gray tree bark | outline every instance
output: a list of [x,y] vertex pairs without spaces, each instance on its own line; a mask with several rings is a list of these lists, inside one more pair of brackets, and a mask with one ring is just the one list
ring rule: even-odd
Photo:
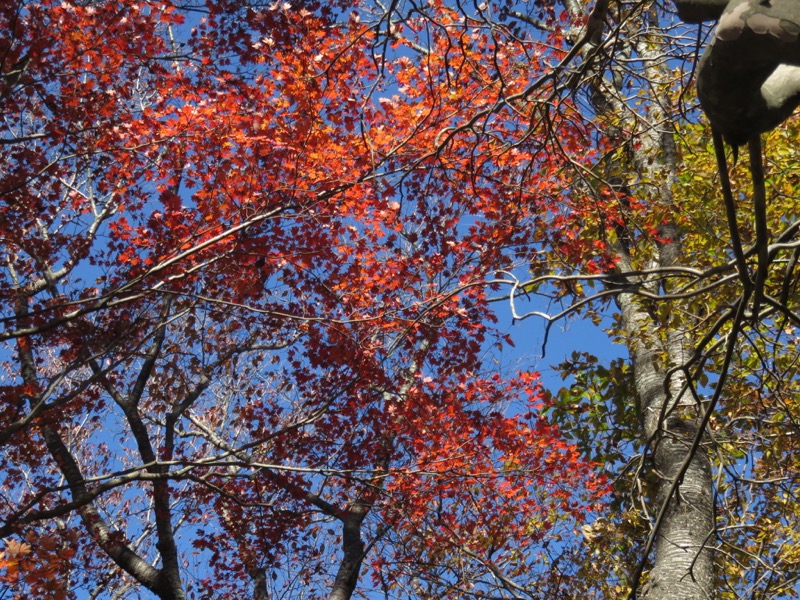
[[[691,453],[701,416],[692,401],[684,401],[685,377],[678,368],[689,363],[692,345],[685,326],[678,321],[659,323],[635,293],[622,293],[618,297],[631,360],[642,421],[642,437],[647,441],[657,479],[656,494],[648,507],[653,517],[655,558],[645,586],[638,594],[635,588],[633,596],[652,600],[706,600],[715,598],[715,576],[714,555],[708,545],[715,527],[712,480],[709,459],[703,446]],[[678,155],[673,138],[672,113],[666,101],[658,95],[658,85],[668,79],[657,34],[649,39],[647,35],[635,38],[636,51],[644,60],[646,77],[653,87],[653,99],[649,115],[650,126],[638,129],[636,117],[631,117],[621,129],[642,132],[630,158],[631,164],[616,164],[612,170],[624,173],[634,169],[646,182],[660,182],[658,189],[652,192],[651,202],[664,206],[673,205],[672,190],[678,170]],[[661,286],[668,292],[667,285],[634,276],[628,247],[625,242],[629,232],[620,232],[618,268],[626,285],[645,288],[656,294]],[[678,230],[668,224],[660,229],[659,253],[655,267],[677,266],[681,258]],[[600,111],[619,116],[631,114],[612,81],[595,87],[592,95]],[[658,32],[657,16],[653,13],[644,18],[646,25]],[[667,333],[660,337],[657,332],[665,329]],[[710,2],[720,11],[719,2]]]
[[[654,468],[658,478],[655,508],[660,513],[655,522],[655,561],[641,596],[647,600],[705,600],[715,597],[714,583],[715,573],[713,552],[708,546],[714,528],[713,485],[709,460],[702,446],[691,456],[691,447],[698,430],[696,408],[683,400],[681,393],[682,377],[675,377],[667,384],[667,373],[656,365],[666,354],[674,367],[686,362],[688,345],[681,327],[673,330],[664,341],[655,335],[656,323],[641,301],[632,294],[620,294],[618,301],[622,312],[640,405],[644,437],[650,442]],[[632,273],[632,268],[627,253],[623,251],[619,266],[622,273]],[[681,469],[688,460],[688,465],[681,477]],[[666,253],[662,251],[661,262],[663,267]]]

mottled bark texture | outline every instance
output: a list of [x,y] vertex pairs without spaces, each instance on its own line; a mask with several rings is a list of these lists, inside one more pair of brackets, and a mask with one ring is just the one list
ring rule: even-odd
[[[650,514],[660,516],[656,524],[654,561],[645,586],[637,595],[648,600],[707,600],[714,597],[715,570],[713,553],[708,547],[715,526],[713,506],[713,484],[708,456],[703,445],[694,454],[691,449],[699,424],[697,407],[684,393],[685,375],[679,367],[690,363],[693,345],[685,325],[678,320],[657,321],[641,297],[633,293],[622,293],[618,297],[628,344],[642,418],[642,436],[648,443],[654,471],[658,478],[656,497],[651,499]],[[648,126],[641,127],[641,115],[632,113],[625,102],[621,83],[625,78],[612,73],[610,81],[603,82],[599,76],[589,79],[591,98],[599,115],[612,115],[607,133],[612,137],[623,131],[638,131],[637,142],[626,159],[615,159],[607,166],[610,173],[625,173],[633,170],[642,181],[659,183],[648,200],[658,206],[674,206],[672,191],[677,179],[679,159],[673,133],[674,110],[659,92],[672,76],[664,65],[657,11],[650,11],[642,22],[654,35],[642,34],[632,39],[633,51],[643,59],[645,77],[652,86],[650,91],[657,100],[650,105]],[[633,237],[628,231],[619,231],[619,267],[622,284],[630,289],[641,287],[653,294],[670,292],[667,282],[635,276],[628,245]],[[678,266],[681,259],[679,230],[672,224],[664,224],[656,235],[659,253],[653,268]],[[571,11],[576,20],[583,15]]]
[[[720,4],[717,0],[706,2],[676,2],[679,12],[701,15],[703,20],[720,18],[714,34],[698,65],[697,86],[699,99],[710,122],[732,145],[744,145],[752,135],[770,130],[787,118],[800,103],[800,3],[795,0],[731,0],[721,14],[714,16]],[[705,12],[697,10],[697,6],[705,6]]]
[[[656,555],[658,559],[650,573],[644,596],[647,600],[705,600],[714,597],[714,574],[713,553],[708,544],[713,542],[714,522],[711,469],[706,453],[701,448],[692,458],[681,480],[680,467],[687,458],[697,430],[697,419],[668,418],[655,436],[654,464],[659,474],[659,505],[665,505],[665,512],[656,537]],[[680,482],[671,498],[667,495],[678,478]]]
[[[637,297],[631,294],[623,294],[618,298],[627,334],[643,422],[643,433],[651,444],[655,471],[658,477],[656,508],[664,513],[657,523],[655,562],[640,596],[648,600],[706,600],[714,597],[714,556],[708,545],[714,528],[713,485],[709,460],[702,445],[692,456],[690,449],[697,432],[698,421],[695,408],[681,394],[683,378],[674,375],[666,386],[667,373],[658,367],[665,353],[674,368],[688,359],[688,346],[685,334],[680,326],[664,340],[658,338],[652,315]],[[662,250],[660,265],[674,264],[675,247],[671,243]],[[619,264],[622,273],[631,273],[632,267],[624,251]],[[681,468],[688,460],[688,466],[681,478]]]

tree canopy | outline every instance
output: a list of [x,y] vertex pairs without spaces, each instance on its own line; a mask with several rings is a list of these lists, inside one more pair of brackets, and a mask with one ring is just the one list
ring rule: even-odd
[[[786,598],[798,593],[797,426],[797,124],[786,120],[797,104],[799,18],[793,2],[638,2],[401,0],[241,2],[11,0],[0,4],[0,237],[1,445],[0,502],[0,598],[536,598]],[[532,357],[541,350],[512,337],[509,326],[524,319],[540,323],[548,345],[565,319],[585,319],[628,348],[625,360],[574,339],[574,353],[554,359],[564,386],[542,377]],[[747,143],[749,158],[737,161],[737,146]]]

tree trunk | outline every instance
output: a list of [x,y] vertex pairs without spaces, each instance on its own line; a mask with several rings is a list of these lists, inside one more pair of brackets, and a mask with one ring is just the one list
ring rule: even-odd
[[714,529],[711,469],[706,453],[701,447],[691,459],[678,487],[670,498],[673,484],[680,476],[681,467],[688,457],[697,429],[693,420],[683,420],[678,417],[667,419],[662,431],[656,434],[654,463],[659,475],[658,492],[659,508],[666,503],[664,517],[656,534],[656,563],[650,574],[647,591],[643,596],[648,600],[704,600],[714,597],[714,572],[713,553],[708,547]]
[[270,596],[268,591],[266,570],[262,567],[257,567],[259,568],[252,569],[249,574],[253,581],[254,589],[253,600],[269,600]]
[[[658,515],[654,523],[655,558],[646,587],[640,595],[648,600],[707,600],[714,597],[715,570],[713,553],[708,547],[714,529],[713,484],[708,456],[702,444],[692,456],[691,450],[697,431],[701,409],[692,402],[682,402],[685,377],[680,370],[665,371],[658,364],[668,364],[673,370],[689,363],[691,343],[684,326],[678,321],[663,323],[656,321],[638,295],[622,292],[618,297],[631,359],[642,420],[642,435],[652,454],[653,467],[658,480],[651,515]],[[661,182],[656,191],[643,191],[654,206],[673,206],[672,190],[678,170],[678,156],[671,126],[673,115],[661,87],[672,78],[664,63],[656,10],[642,16],[643,35],[634,38],[635,51],[643,60],[651,94],[658,99],[650,104],[649,124],[642,125],[642,116],[630,110],[621,91],[625,73],[613,74],[610,82],[601,77],[589,78],[590,95],[599,114],[611,115],[608,133],[613,136],[624,131],[640,132],[629,156],[610,159],[606,166],[611,174],[635,171],[644,182]],[[634,237],[621,225],[619,232],[619,269],[625,286],[649,288],[650,293],[658,293],[659,283],[631,275],[635,270],[631,264],[627,242]],[[661,227],[657,267],[677,266],[680,259],[679,234],[676,227],[669,225]],[[711,2],[713,10],[721,10],[718,2]],[[657,332],[665,330],[669,332],[661,338]],[[635,596],[638,577],[633,582]]]
[[[620,294],[619,301],[627,337],[641,411],[644,439],[649,440],[653,451],[653,465],[658,478],[656,500],[658,515],[655,522],[655,562],[641,596],[647,600],[707,600],[714,597],[714,556],[708,545],[714,529],[713,485],[708,457],[703,445],[690,457],[691,448],[697,432],[697,407],[682,402],[681,389],[684,378],[674,377],[667,383],[667,373],[657,368],[657,360],[667,354],[673,368],[686,363],[688,340],[680,327],[672,330],[665,344],[654,334],[657,323],[634,294]],[[619,268],[623,274],[633,271],[624,251]],[[681,476],[686,460],[689,464]]]
[[343,554],[333,587],[329,596],[329,600],[349,600],[357,586],[360,569],[364,558],[364,544],[361,537],[361,525],[366,515],[368,509],[359,510],[357,506],[343,520],[343,531],[342,546]]
[[[708,547],[714,529],[713,484],[708,456],[702,445],[691,455],[701,410],[682,390],[687,379],[680,368],[690,362],[692,344],[685,327],[678,319],[660,323],[648,310],[641,297],[631,293],[621,293],[618,299],[632,363],[642,422],[642,435],[650,451],[657,482],[649,513],[653,517],[655,557],[646,585],[638,595],[648,600],[707,600],[715,597],[714,554]],[[642,126],[639,115],[631,115],[618,86],[613,81],[596,87],[594,96],[604,110],[624,119],[622,130],[641,132],[627,161],[615,158],[610,170],[623,173],[633,170],[645,182],[661,182],[657,189],[646,193],[653,206],[674,206],[672,190],[677,178],[678,160],[671,124],[674,118],[667,99],[659,91],[672,75],[664,68],[662,48],[659,43],[660,28],[655,10],[642,15],[646,33],[635,39],[635,51],[644,61],[646,78],[655,101],[650,105],[649,125]],[[667,284],[634,276],[627,243],[634,237],[621,226],[618,267],[626,286],[641,287],[656,295],[661,288],[668,293]],[[661,227],[657,235],[658,255],[655,268],[678,266],[680,259],[679,231],[670,224]],[[637,596],[638,574],[633,583],[633,597]],[[659,365],[669,365],[669,371]]]
[[[639,595],[647,600],[707,600],[715,597],[714,555],[707,546],[714,530],[713,485],[709,460],[703,445],[691,455],[700,415],[698,407],[680,402],[685,378],[679,370],[670,376],[657,366],[664,358],[673,369],[689,363],[691,342],[681,323],[658,323],[635,294],[623,293],[618,296],[632,364],[642,420],[642,434],[652,452],[653,464],[658,481],[652,514],[659,515],[654,523],[655,559],[646,587]],[[672,188],[676,180],[678,155],[675,146],[668,103],[659,93],[659,86],[671,77],[664,67],[662,49],[658,42],[660,31],[656,13],[652,11],[643,17],[643,24],[654,36],[644,35],[635,39],[636,51],[645,63],[645,75],[657,100],[651,104],[649,116],[651,125],[641,128],[641,115],[633,115],[620,92],[623,78],[612,72],[611,82],[595,77],[588,79],[591,97],[599,114],[614,115],[606,132],[641,131],[628,159],[614,158],[606,166],[611,174],[635,171],[645,181],[662,183],[649,200],[655,205],[673,206]],[[650,283],[634,276],[626,241],[633,237],[622,226],[618,232],[620,238],[619,269],[625,286],[644,287],[657,294],[658,282]],[[680,254],[677,228],[667,225],[660,232],[658,267],[677,266]],[[565,0],[565,5],[576,20],[582,15]],[[658,325],[670,332],[663,339],[658,337]],[[638,575],[633,582],[633,597],[637,596]],[[722,11],[718,2],[711,2],[713,10]]]

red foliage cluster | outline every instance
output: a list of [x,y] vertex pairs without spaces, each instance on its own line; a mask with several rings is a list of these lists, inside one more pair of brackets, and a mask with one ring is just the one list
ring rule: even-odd
[[546,83],[532,84],[531,73],[546,72],[553,55],[549,43],[491,28],[439,3],[400,19],[351,2],[252,4],[209,0],[198,13],[169,1],[41,2],[1,4],[0,105],[5,127],[0,147],[2,337],[8,341],[0,430],[3,446],[2,579],[32,594],[60,568],[63,598],[82,588],[120,588],[117,570],[161,597],[236,598],[270,574],[275,586],[324,589],[332,541],[357,524],[376,586],[395,586],[419,577],[463,591],[494,568],[519,575],[551,531],[581,518],[603,492],[603,482],[545,418],[535,373],[500,376],[486,357],[492,343],[504,343],[493,330],[486,283],[495,270],[530,265],[544,249],[566,250],[574,262],[594,261],[599,249],[578,234],[592,208],[571,197],[563,147],[584,148],[588,133],[571,107],[553,101]]

